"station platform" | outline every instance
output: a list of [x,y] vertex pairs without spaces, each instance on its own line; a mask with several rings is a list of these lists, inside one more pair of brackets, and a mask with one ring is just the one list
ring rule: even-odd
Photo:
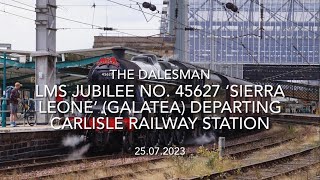
[[26,124],[25,126],[19,123],[17,127],[10,127],[10,125],[3,127],[0,126],[0,161],[11,160],[41,156],[49,156],[65,152],[67,147],[63,145],[63,139],[76,135],[78,137],[80,133],[76,130],[58,129],[58,130],[53,128],[49,125],[37,125],[31,126]]
[[302,113],[281,113],[277,115],[286,116],[290,116],[303,117],[318,118],[320,118],[320,115],[316,114],[312,114]]
[[316,114],[297,113],[281,113],[279,114],[275,114],[271,115],[271,118],[281,119],[289,121],[302,121],[316,123],[320,123],[320,115]]
[[53,128],[49,125],[38,125],[30,126],[26,121],[20,120],[16,121],[17,127],[11,127],[10,125],[10,121],[7,117],[6,126],[7,127],[2,128],[0,123],[0,133],[12,133],[29,132],[36,132],[53,131],[62,131]]
[[63,130],[58,130],[53,128],[49,125],[36,125],[32,126],[26,125],[25,126],[17,124],[19,125],[16,127],[10,127],[10,125],[8,125],[5,127],[0,127],[0,134],[3,133],[13,133],[30,132],[39,132],[56,131],[61,131]]

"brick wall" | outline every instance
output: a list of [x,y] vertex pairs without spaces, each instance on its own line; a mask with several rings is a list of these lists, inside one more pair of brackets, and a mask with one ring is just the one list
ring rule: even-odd
[[128,36],[124,37],[104,36],[95,36],[94,39],[94,48],[110,47],[117,46],[121,46],[131,48],[138,50],[150,52],[155,53],[162,56],[171,56],[173,53],[174,46],[172,38],[154,37],[132,37]]
[[69,134],[76,134],[79,132],[71,131],[49,131],[45,132],[30,132],[8,133],[0,133],[0,161],[18,159],[38,156],[42,156],[66,153],[67,150],[68,149],[62,146],[62,141],[63,137],[65,137]]

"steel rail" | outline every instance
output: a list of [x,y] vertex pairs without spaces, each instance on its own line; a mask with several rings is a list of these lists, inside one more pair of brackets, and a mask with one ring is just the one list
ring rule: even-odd
[[[110,170],[110,168],[125,168],[129,167],[142,165],[146,163],[156,163],[162,160],[167,159],[170,157],[168,156],[155,156],[155,159],[148,160],[139,162],[120,164],[122,165],[116,165],[99,167],[76,170],[69,172],[62,173],[56,174],[45,175],[36,177],[41,179],[44,178],[53,178],[57,176],[66,175],[73,173],[86,173],[93,170],[100,169],[106,169]],[[278,137],[279,134],[284,134],[282,133],[277,133],[272,135],[264,137],[261,138],[260,141],[265,141],[265,142],[265,144],[261,144],[257,149],[257,147],[246,149],[242,152],[236,151],[231,152],[225,155],[229,156],[237,156],[260,150],[262,148],[272,147],[289,141],[293,139],[292,137],[290,138],[283,139],[279,141],[273,142],[266,141],[267,140]],[[165,168],[170,168],[170,166],[165,166],[167,167],[154,168],[150,169],[148,168],[141,170],[140,170],[133,172],[124,173],[113,175],[109,175],[104,177],[96,178],[97,180],[101,180],[119,178],[123,176],[127,176],[132,177],[137,173],[141,173],[151,171],[157,171],[161,170]],[[242,143],[242,144],[238,142],[230,145],[231,146],[226,146],[226,148],[231,147],[238,147],[242,145],[246,146],[251,143],[255,143],[260,139],[256,138],[251,141],[247,140]],[[188,156],[195,153],[197,152],[189,152],[184,156]]]
[[308,164],[301,165],[296,167],[293,167],[293,169],[287,169],[283,168],[284,171],[276,173],[272,175],[265,177],[261,178],[261,180],[271,180],[275,178],[291,174],[292,173],[305,169],[309,168],[310,167],[315,166],[319,164],[320,164],[320,160],[316,160],[316,161],[308,163]]
[[269,143],[263,144],[256,146],[253,147],[248,149],[243,150],[239,150],[228,152],[224,155],[227,156],[234,157],[238,157],[238,158],[244,155],[246,155],[259,150],[261,149],[265,149],[277,146],[291,141],[295,139],[295,137],[290,137],[281,140]]
[[164,169],[174,167],[172,166],[165,166],[167,167],[153,168],[148,169],[148,168],[143,170],[139,170],[134,172],[127,173],[123,173],[115,175],[102,177],[100,178],[96,178],[92,180],[107,180],[118,179],[122,179],[120,178],[124,176],[127,177],[135,178],[133,177],[137,174],[139,174],[147,172],[158,172]]
[[78,163],[86,161],[86,162],[90,162],[98,160],[121,159],[119,158],[132,157],[129,155],[124,155],[120,154],[118,155],[112,155],[96,156],[78,159],[70,160],[64,160],[52,162],[39,163],[35,164],[29,164],[21,166],[15,167],[11,167],[0,169],[0,174],[9,174],[15,172],[19,172],[21,173],[28,172],[32,171],[45,169],[54,167],[58,167],[64,165],[68,165],[74,163]]
[[[162,160],[168,158],[164,156],[160,156],[162,157],[156,157],[153,159],[146,160],[137,162],[131,162],[118,165],[104,166],[97,167],[91,168],[82,169],[78,170],[74,170],[67,172],[55,174],[44,175],[35,177],[33,178],[38,179],[42,179],[53,178],[59,175],[59,176],[63,175],[67,175],[73,173],[86,173],[90,171],[97,170],[95,169],[100,169],[121,168],[126,168],[132,166],[136,166],[141,164],[150,163],[155,163]],[[23,179],[22,177],[21,179]]]
[[[102,177],[96,178],[93,180],[106,180],[117,179],[121,179],[121,177],[129,177],[134,179],[134,175],[144,173],[149,172],[147,173],[154,172],[158,172],[164,169],[171,168],[174,166],[164,166],[166,167],[152,168],[147,168],[140,170],[132,172],[116,174],[117,175],[110,175]],[[286,138],[286,139],[279,141],[265,144],[258,147],[253,148],[245,150],[241,152],[232,152],[225,154],[228,156],[237,156],[249,153],[255,151],[256,151],[262,148],[265,148],[273,146],[287,142],[294,139],[295,138]],[[246,144],[247,142],[243,143]]]
[[193,180],[210,179],[221,178],[225,178],[226,176],[230,176],[239,173],[239,169],[242,172],[244,172],[254,168],[265,167],[269,167],[273,165],[274,164],[278,164],[282,162],[291,161],[292,161],[294,157],[301,156],[309,153],[312,151],[320,148],[320,145],[316,145],[316,146],[309,147],[307,148],[294,153],[292,153],[279,157],[278,157],[264,161],[259,162],[241,166],[236,168],[232,168],[225,171],[219,172],[215,172],[211,174],[203,176],[194,177],[190,178],[186,178],[184,179]]
[[[85,161],[107,160],[112,159],[116,159],[128,157],[134,157],[134,156],[126,154],[125,155],[121,154],[117,154],[118,158],[115,158],[115,155],[98,156],[85,158],[81,159],[71,160],[65,160],[53,162],[45,162],[46,160],[50,161],[50,157],[44,157],[37,160],[34,158],[29,159],[12,161],[12,162],[7,161],[8,165],[18,165],[19,161],[21,163],[25,162],[26,163],[36,163],[38,164],[25,165],[17,167],[12,167],[0,169],[0,174],[9,174],[13,172],[18,172],[22,173],[27,172],[46,169],[46,168],[57,167],[64,165],[69,165],[73,163],[79,163]],[[241,146],[241,145],[245,146],[246,145],[253,144],[260,141],[267,141],[272,139],[283,135],[284,133],[281,131],[270,135],[260,134],[252,139],[244,138],[244,141],[234,140],[227,142],[226,148],[230,149]],[[228,154],[230,156],[238,156],[243,154],[247,154],[254,151],[258,150],[264,147],[269,147],[289,141],[289,139],[283,140],[278,142],[272,143],[268,143],[263,145],[258,148],[251,148],[241,152],[234,151]],[[59,175],[67,174],[77,172],[81,173],[82,172],[86,172],[90,170],[97,169],[102,169],[106,167],[97,167],[90,169],[75,170],[71,172],[66,172],[64,173],[44,175],[36,178],[46,178],[53,177]],[[159,157],[157,156],[153,156],[157,158],[149,161],[152,162],[158,160],[156,159],[160,160],[166,158],[166,156]],[[134,164],[122,164],[126,166],[134,165]],[[186,154],[193,154],[197,152],[189,152]],[[121,167],[122,165],[118,165],[116,166]],[[148,162],[147,160],[143,163]],[[1,163],[0,166],[1,168]]]

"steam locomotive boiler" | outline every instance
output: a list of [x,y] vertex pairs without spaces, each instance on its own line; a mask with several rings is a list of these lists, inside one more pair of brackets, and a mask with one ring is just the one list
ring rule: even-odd
[[[164,75],[166,70],[176,70],[184,72],[188,71],[192,72],[206,70],[206,69],[188,63],[175,60],[162,60],[151,54],[143,54],[135,56],[130,60],[124,59],[124,50],[119,49],[113,52],[116,52],[114,57],[101,58],[91,69],[88,75],[88,83],[91,85],[110,85],[110,91],[117,91],[112,88],[116,85],[129,84],[134,85],[135,93],[135,97],[125,97],[121,98],[107,97],[100,97],[92,99],[98,102],[93,108],[93,113],[86,116],[97,117],[106,115],[109,117],[128,117],[135,116],[138,120],[142,118],[151,119],[154,117],[197,117],[198,121],[195,124],[194,129],[180,128],[182,129],[150,130],[146,128],[129,130],[89,130],[86,132],[87,140],[95,147],[99,149],[106,149],[131,151],[135,146],[162,146],[181,145],[185,143],[188,138],[196,138],[206,135],[217,136],[223,133],[238,133],[228,131],[211,129],[203,130],[203,123],[202,119],[209,116],[231,117],[230,113],[191,113],[189,106],[191,101],[212,101],[229,102],[234,100],[230,95],[230,90],[226,87],[233,84],[244,85],[252,84],[242,80],[229,77],[210,71],[210,79],[191,78],[170,80],[166,79],[156,79],[152,78],[139,79],[139,70],[144,70],[145,73],[158,72]],[[159,84],[164,86],[168,95],[160,98],[169,102],[179,101],[183,101],[186,107],[186,111],[182,116],[179,112],[165,113],[159,113],[159,111],[152,113],[145,111],[135,114],[129,112],[115,113],[109,112],[101,113],[108,110],[103,108],[104,101],[117,101],[119,106],[124,103],[135,103],[138,110],[144,102],[155,100],[160,101],[158,97],[152,96],[140,95],[139,86],[155,86]],[[215,96],[207,97],[196,97],[194,96],[182,98],[175,93],[178,87],[189,85],[195,87],[199,84],[201,88],[204,84],[217,85],[221,87]],[[129,79],[117,78],[117,76],[111,76],[111,71],[121,72],[129,69],[133,70],[135,79]],[[238,114],[238,116],[246,116],[249,114]],[[154,108],[162,108],[158,106]],[[264,99],[266,102],[268,99]]]

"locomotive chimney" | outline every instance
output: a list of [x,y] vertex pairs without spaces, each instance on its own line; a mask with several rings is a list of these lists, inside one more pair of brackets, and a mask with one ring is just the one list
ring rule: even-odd
[[124,59],[125,57],[125,53],[126,49],[122,47],[116,47],[112,48],[112,51],[114,55],[117,59]]

